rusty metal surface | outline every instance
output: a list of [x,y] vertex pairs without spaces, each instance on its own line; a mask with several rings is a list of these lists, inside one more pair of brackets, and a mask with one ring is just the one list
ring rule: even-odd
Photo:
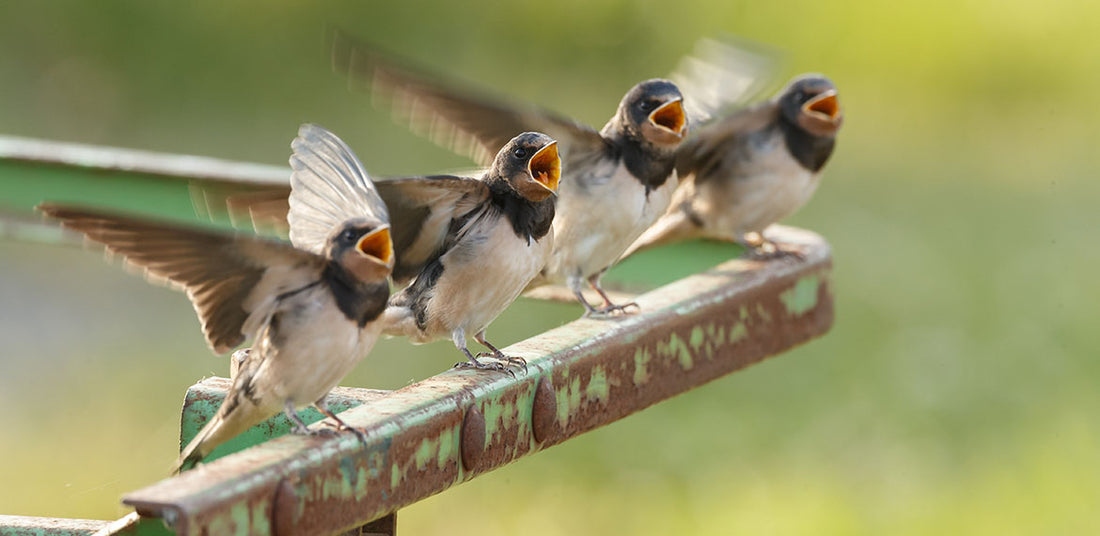
[[360,443],[351,433],[332,437],[283,436],[126,495],[124,501],[146,517],[159,517],[181,534],[247,533],[260,534],[331,534],[347,531],[480,474],[603,425],[826,333],[833,319],[829,247],[817,235],[792,229],[781,229],[772,237],[802,246],[802,255],[765,262],[735,260],[637,297],[642,313],[608,320],[581,319],[508,347],[507,353],[528,359],[529,373],[516,378],[465,370],[451,370],[341,413],[345,422],[366,429],[368,444]]
[[107,521],[76,519],[65,519],[21,516],[0,515],[0,536],[82,536],[94,534],[98,530],[109,524]]
[[[181,419],[181,447],[187,445],[216,412],[220,406],[231,383],[229,378],[211,377],[191,386],[185,397]],[[207,456],[207,462],[288,433],[293,425],[285,415],[280,414],[257,425],[219,446]],[[338,413],[384,396],[391,391],[337,387],[328,395],[327,400],[330,409]],[[298,412],[304,423],[310,424],[322,420],[324,416],[312,407]]]

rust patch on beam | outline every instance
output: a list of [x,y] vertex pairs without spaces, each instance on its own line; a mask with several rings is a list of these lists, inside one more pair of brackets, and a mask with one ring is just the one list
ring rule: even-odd
[[816,234],[783,228],[771,237],[801,247],[801,256],[768,261],[733,260],[637,297],[642,313],[608,320],[581,319],[508,347],[508,354],[527,358],[529,373],[518,378],[454,369],[340,413],[343,420],[366,431],[366,445],[349,433],[333,437],[283,436],[126,495],[124,500],[145,517],[160,517],[181,534],[229,533],[322,534],[349,530],[512,461],[608,423],[826,333],[833,321],[833,298],[830,285],[831,262],[828,247]]

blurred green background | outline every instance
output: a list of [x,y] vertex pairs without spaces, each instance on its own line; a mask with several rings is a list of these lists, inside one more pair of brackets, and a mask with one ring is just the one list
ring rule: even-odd
[[[155,3],[132,1],[3,2],[0,12],[0,133],[284,165],[299,122],[318,122],[343,136],[374,174],[391,175],[469,166],[469,162],[408,133],[330,71],[322,34],[329,23],[445,71],[602,125],[626,89],[640,79],[667,74],[698,38],[727,31],[787,50],[784,78],[805,71],[823,71],[838,84],[846,116],[837,151],[814,201],[788,222],[821,232],[834,247],[837,322],[827,337],[405,509],[400,516],[402,533],[561,534],[1100,534],[1100,304],[1100,203],[1099,3],[1080,0],[1054,2],[929,0],[873,3],[854,0],[767,2],[558,1],[554,2]],[[208,353],[186,298],[132,276],[88,251],[0,241],[0,404],[6,415],[0,442],[0,513],[106,519],[123,515],[119,495],[164,477],[174,457],[180,404],[186,387],[204,375],[227,374],[227,362]],[[393,389],[441,371],[457,359],[449,342],[419,347],[386,340],[344,384]],[[738,252],[724,245],[688,245],[624,262],[613,277],[659,282],[675,270],[704,268]],[[491,327],[492,339],[507,344],[574,319],[579,307],[521,300]]]

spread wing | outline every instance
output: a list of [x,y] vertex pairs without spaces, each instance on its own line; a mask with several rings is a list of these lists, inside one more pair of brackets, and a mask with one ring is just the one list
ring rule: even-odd
[[690,125],[702,124],[724,111],[743,106],[775,83],[782,61],[779,51],[748,40],[727,35],[717,39],[702,39],[696,43],[693,53],[683,58],[675,72],[670,77],[683,92]]
[[465,88],[463,83],[446,80],[427,69],[415,67],[412,63],[355,40],[343,32],[335,31],[331,35],[333,69],[347,77],[352,87],[370,86],[376,96],[387,97],[397,117],[407,122],[412,130],[455,152],[469,156],[480,165],[489,166],[501,147],[518,134],[530,131],[545,133],[559,142],[559,150],[564,159],[605,150],[607,144],[595,129],[566,117],[530,104],[515,104],[487,92]]
[[452,232],[452,222],[461,218],[480,206],[488,199],[489,189],[485,183],[476,179],[453,176],[432,176],[384,180],[376,183],[382,197],[389,207],[392,218],[391,235],[394,245],[396,261],[392,276],[396,284],[402,285],[417,275],[424,266],[445,252],[448,237]]
[[286,243],[265,240],[256,237],[190,228],[77,207],[43,203],[38,208],[45,214],[60,221],[64,227],[83,233],[90,240],[103,244],[108,251],[121,255],[130,263],[144,269],[147,274],[181,286],[192,301],[208,343],[215,353],[225,353],[252,337],[262,325],[277,295],[317,282],[326,261],[322,257],[297,249]]
[[298,135],[291,144],[293,153],[289,160],[292,168],[288,218],[291,241],[295,246],[320,255],[332,231],[353,218],[364,218],[379,224],[390,221],[386,206],[362,165],[347,145],[334,134],[316,125],[306,124],[301,126]]
[[778,113],[778,104],[773,100],[734,112],[726,116],[717,118],[695,132],[677,150],[677,171],[682,180],[692,175],[688,180],[703,181],[727,171],[730,163],[740,161],[738,151],[752,150],[745,142],[745,136],[766,128],[774,122]]

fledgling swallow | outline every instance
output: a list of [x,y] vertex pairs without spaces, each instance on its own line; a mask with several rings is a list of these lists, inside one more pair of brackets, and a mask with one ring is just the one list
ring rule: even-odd
[[[415,345],[449,337],[467,359],[455,366],[509,371],[502,363],[525,365],[523,359],[507,356],[485,339],[486,327],[515,300],[545,264],[554,244],[553,223],[561,170],[556,141],[544,134],[527,132],[512,138],[497,154],[489,170],[479,179],[450,176],[439,176],[386,180],[377,183],[397,227],[394,237],[398,261],[393,274],[396,284],[412,283],[393,296],[383,318],[385,334],[407,336]],[[467,348],[468,333],[492,352],[474,356]],[[493,357],[497,363],[482,363],[477,357]]]
[[[643,232],[665,212],[678,182],[674,167],[676,151],[689,128],[681,94],[676,85],[665,79],[650,79],[635,85],[622,99],[614,116],[600,131],[550,111],[528,104],[514,104],[443,79],[337,33],[333,40],[333,68],[349,76],[351,81],[368,81],[376,92],[391,93],[394,109],[410,116],[413,130],[429,133],[435,141],[459,151],[466,149],[480,165],[488,165],[488,156],[518,131],[544,131],[559,142],[564,171],[554,224],[555,246],[549,260],[531,287],[552,283],[567,283],[589,314],[609,314],[637,304],[614,305],[600,286],[600,277]],[[586,283],[601,294],[605,303],[598,308],[589,303],[580,292]]]
[[345,429],[351,429],[326,407],[325,396],[372,348],[382,328],[380,320],[390,292],[387,279],[395,263],[386,208],[354,154],[336,136],[319,127],[304,124],[293,144],[290,208],[293,244],[251,236],[187,227],[89,209],[52,204],[39,205],[41,211],[145,270],[148,275],[179,285],[186,291],[201,321],[207,341],[214,352],[222,355],[247,340],[254,341],[248,350],[235,353],[237,369],[232,386],[217,413],[182,452],[174,470],[190,468],[220,444],[283,410],[294,424],[296,433],[310,433],[296,411],[311,404]]
[[776,245],[763,238],[764,229],[795,212],[808,201],[818,186],[823,168],[833,152],[837,133],[843,121],[836,85],[822,75],[806,74],[795,78],[770,100],[717,119],[698,130],[678,151],[677,169],[683,180],[667,212],[630,247],[624,257],[644,249],[671,242],[699,238],[734,240],[749,248],[752,256],[767,257],[783,253]]

